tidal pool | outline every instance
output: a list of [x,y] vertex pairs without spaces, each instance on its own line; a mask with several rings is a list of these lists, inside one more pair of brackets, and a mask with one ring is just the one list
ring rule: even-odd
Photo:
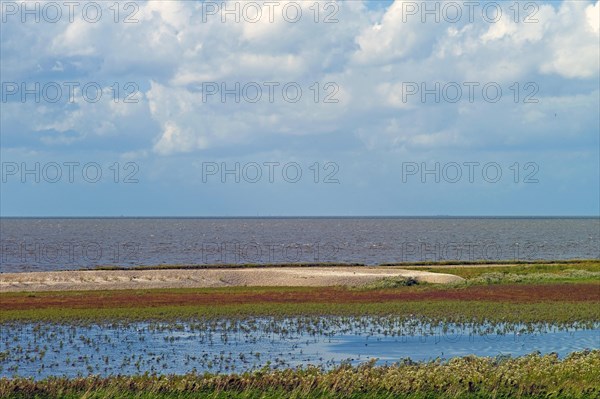
[[179,322],[152,322],[117,324],[94,324],[84,325],[33,323],[14,323],[0,325],[0,377],[24,376],[39,379],[50,376],[137,374],[141,373],[180,374],[194,371],[220,373],[243,372],[265,367],[278,368],[316,365],[327,368],[346,362],[357,364],[376,358],[379,364],[389,364],[409,358],[415,361],[425,361],[439,358],[444,359],[472,354],[480,356],[518,356],[537,351],[544,353],[556,352],[560,357],[579,350],[600,348],[600,322],[559,326],[550,324],[474,324],[430,323],[425,321],[390,317],[324,317],[266,318],[207,320]]

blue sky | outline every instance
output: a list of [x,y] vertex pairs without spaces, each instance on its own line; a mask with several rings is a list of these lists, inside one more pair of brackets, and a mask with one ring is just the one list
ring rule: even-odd
[[37,23],[33,14],[24,15],[22,2],[2,2],[1,72],[2,78],[0,216],[167,216],[544,215],[599,215],[600,197],[599,2],[591,1],[477,3],[470,22],[464,2],[455,2],[459,8],[439,1],[439,22],[420,9],[422,2],[372,1],[276,2],[271,22],[268,7],[257,1],[261,17],[243,3],[229,2],[230,15],[219,9],[221,2],[173,1],[136,2],[116,14],[110,2],[96,2],[85,11],[77,7],[70,22],[67,7],[59,11],[41,2]]

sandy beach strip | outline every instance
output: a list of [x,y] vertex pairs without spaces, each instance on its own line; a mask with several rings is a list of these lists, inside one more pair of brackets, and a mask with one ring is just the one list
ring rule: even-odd
[[0,274],[0,292],[38,291],[115,290],[163,288],[190,288],[213,287],[258,286],[358,286],[380,279],[394,277],[411,277],[421,282],[441,284],[465,281],[460,277],[455,275],[388,267],[375,267],[354,266],[333,268],[321,267],[291,267],[241,268],[134,270],[106,270],[5,273]]

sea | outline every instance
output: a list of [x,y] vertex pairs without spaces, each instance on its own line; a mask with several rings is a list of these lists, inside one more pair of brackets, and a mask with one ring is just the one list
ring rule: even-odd
[[344,217],[332,218],[309,218],[0,218],[0,272],[20,272],[86,269],[102,266],[134,267],[163,265],[333,263],[372,265],[411,262],[474,261],[513,261],[591,259],[600,259],[600,217],[517,217]]

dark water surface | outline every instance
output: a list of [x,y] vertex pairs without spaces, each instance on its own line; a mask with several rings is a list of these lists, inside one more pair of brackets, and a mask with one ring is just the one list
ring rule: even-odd
[[338,262],[372,264],[412,261],[473,260],[512,260],[600,258],[600,219],[595,218],[275,218],[187,219],[130,219],[126,218],[84,219],[33,219],[1,218],[0,222],[1,272],[62,270],[107,265],[131,266],[136,265],[181,264]]

